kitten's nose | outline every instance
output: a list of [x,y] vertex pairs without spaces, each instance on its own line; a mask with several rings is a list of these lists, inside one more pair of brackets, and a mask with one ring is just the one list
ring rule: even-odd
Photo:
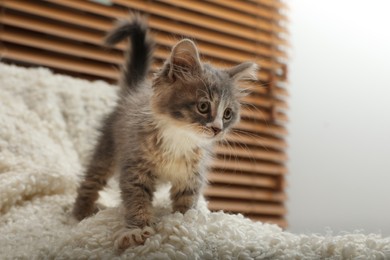
[[221,129],[218,127],[212,126],[211,129],[213,130],[214,134],[215,135],[216,135],[221,132]]

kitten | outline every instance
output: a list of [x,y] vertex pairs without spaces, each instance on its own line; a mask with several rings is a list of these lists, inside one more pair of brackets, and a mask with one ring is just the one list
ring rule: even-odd
[[72,213],[79,221],[97,212],[95,202],[98,198],[98,193],[106,184],[108,179],[116,170],[120,173],[119,182],[125,215],[126,228],[118,234],[115,244],[117,248],[124,249],[132,245],[141,244],[154,232],[151,226],[153,217],[151,208],[153,195],[156,185],[163,182],[170,182],[172,186],[170,192],[174,211],[184,213],[189,209],[195,207],[206,181],[206,175],[211,153],[212,145],[219,140],[240,120],[240,104],[239,100],[243,93],[237,84],[241,80],[256,78],[257,65],[248,61],[230,69],[217,69],[200,61],[198,49],[191,40],[183,39],[174,46],[169,57],[150,82],[147,77],[152,61],[152,54],[155,43],[149,35],[146,21],[138,15],[134,15],[129,21],[120,22],[116,28],[107,35],[106,44],[113,45],[129,37],[129,46],[120,84],[121,88],[120,98],[116,108],[103,123],[101,135],[80,188]]

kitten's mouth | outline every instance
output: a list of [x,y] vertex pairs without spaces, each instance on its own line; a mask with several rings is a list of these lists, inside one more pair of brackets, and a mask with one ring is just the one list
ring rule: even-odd
[[217,136],[221,131],[221,129],[217,127],[210,127],[212,131],[214,134],[214,136]]
[[221,137],[221,129],[216,128],[212,127],[206,127],[202,126],[200,130],[201,135],[204,136],[209,139],[218,138],[220,135]]

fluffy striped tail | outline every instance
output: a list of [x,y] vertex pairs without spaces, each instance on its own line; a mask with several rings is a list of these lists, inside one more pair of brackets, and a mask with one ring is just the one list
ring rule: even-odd
[[155,43],[149,36],[147,23],[145,19],[136,13],[130,20],[123,21],[119,21],[116,27],[112,31],[108,33],[105,40],[105,45],[112,46],[129,37],[129,47],[126,56],[126,60],[122,74],[122,85],[130,90],[135,90],[146,77],[149,71],[152,60],[152,56]]

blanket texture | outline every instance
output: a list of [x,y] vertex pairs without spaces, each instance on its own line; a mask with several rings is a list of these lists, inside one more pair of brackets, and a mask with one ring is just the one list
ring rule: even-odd
[[241,215],[228,214],[221,212],[209,212],[204,201],[197,210],[189,210],[186,214],[170,213],[170,203],[167,196],[167,188],[161,190],[156,197],[155,204],[158,220],[156,228],[157,233],[147,240],[145,244],[120,253],[115,251],[113,245],[113,234],[122,227],[122,217],[116,194],[110,189],[103,192],[101,202],[108,207],[94,216],[77,223],[70,217],[70,212],[76,193],[77,184],[89,157],[97,135],[96,129],[101,118],[113,108],[116,100],[117,88],[100,81],[92,82],[54,74],[43,68],[34,68],[28,69],[0,63],[0,259],[54,259],[111,259],[115,258],[140,259],[390,259],[390,238],[384,238],[376,234],[366,235],[359,233],[336,235],[300,235],[282,231],[278,226],[251,221]]

